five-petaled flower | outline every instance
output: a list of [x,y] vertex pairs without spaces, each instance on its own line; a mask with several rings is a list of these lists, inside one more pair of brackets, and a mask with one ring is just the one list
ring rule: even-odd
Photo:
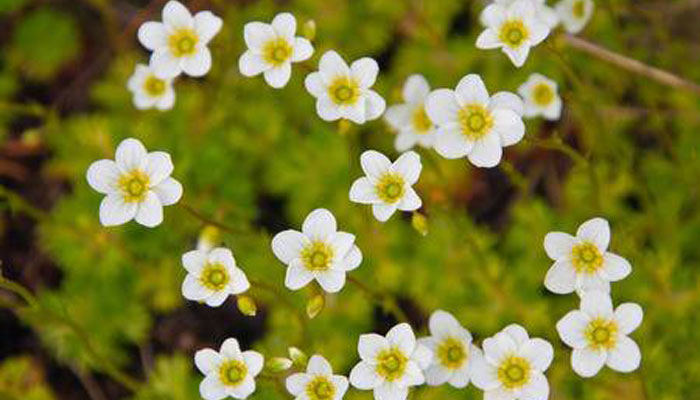
[[494,49],[501,48],[516,67],[521,67],[527,59],[530,49],[540,43],[549,35],[550,27],[538,16],[531,0],[517,0],[506,6],[494,3],[488,6],[482,15],[482,20],[487,28],[477,37],[476,46],[481,49]]
[[164,7],[162,13],[162,22],[149,21],[140,26],[138,33],[138,39],[144,47],[153,52],[150,59],[150,65],[157,76],[163,79],[173,78],[183,73],[195,77],[203,76],[210,70],[212,59],[207,45],[220,30],[223,23],[221,19],[209,11],[202,11],[193,16],[186,7],[177,1],[171,0]]
[[430,365],[432,357],[431,351],[425,346],[417,342],[411,327],[406,323],[402,323],[393,327],[385,337],[374,333],[361,335],[358,344],[358,352],[361,360],[352,370],[350,374],[350,381],[354,387],[363,390],[373,390],[375,399],[380,400],[406,400],[410,387],[425,384],[425,377],[423,371]]
[[478,348],[472,344],[472,334],[460,324],[452,314],[438,309],[431,316],[429,320],[430,337],[420,338],[418,342],[429,348],[433,354],[433,360],[429,367],[425,370],[426,380],[429,385],[440,385],[447,383],[457,388],[466,387],[470,381],[471,371],[471,361],[473,354],[481,352]]
[[234,337],[224,340],[219,352],[212,349],[199,350],[195,355],[195,365],[205,377],[199,386],[201,396],[207,400],[220,400],[230,396],[239,399],[245,399],[255,391],[256,387],[255,378],[263,368],[264,358],[259,352],[249,350],[242,352],[238,342]]
[[371,204],[373,213],[376,219],[382,222],[387,221],[397,209],[403,211],[415,211],[423,205],[420,198],[411,186],[417,182],[421,172],[422,166],[419,155],[413,151],[405,152],[393,163],[383,154],[373,150],[367,150],[360,156],[361,166],[366,176],[359,178],[352,184],[349,195],[351,201],[363,204]]
[[555,8],[565,30],[570,33],[578,33],[583,29],[592,17],[594,9],[594,4],[593,0],[562,0],[556,4]]
[[127,89],[133,93],[133,102],[135,107],[142,110],[155,107],[159,110],[168,110],[173,107],[175,100],[175,93],[173,89],[173,78],[163,79],[156,76],[153,71],[149,66],[142,64],[138,64],[135,68],[134,72],[127,82]]
[[342,399],[348,388],[348,380],[345,376],[339,375],[334,375],[331,365],[325,358],[320,355],[314,355],[309,360],[306,371],[290,375],[286,380],[286,387],[290,394],[294,396],[296,400],[338,400]]
[[490,96],[480,76],[475,74],[469,74],[461,79],[455,90],[439,89],[432,92],[427,98],[426,109],[429,116],[438,126],[435,144],[436,151],[445,158],[460,158],[466,156],[473,165],[480,167],[494,167],[501,161],[503,147],[514,145],[521,140],[525,132],[525,126],[522,120],[523,106],[522,99],[513,93],[503,91]]
[[87,180],[90,186],[98,192],[107,195],[101,203],[99,212],[100,222],[105,226],[121,225],[133,219],[142,225],[149,227],[155,227],[163,221],[163,206],[175,204],[181,197],[183,190],[181,184],[170,176],[174,168],[169,154],[161,151],[152,152],[148,153],[141,142],[136,139],[130,138],[122,141],[116,149],[115,161],[105,159],[97,161],[91,164],[87,171]]
[[231,251],[226,248],[215,248],[211,250],[193,250],[186,253],[182,256],[182,264],[188,273],[182,284],[182,294],[186,299],[203,302],[212,307],[218,307],[226,300],[228,296],[242,293],[249,289],[250,284],[245,274],[237,265]]
[[544,285],[551,291],[560,294],[566,294],[576,291],[579,295],[584,291],[598,289],[610,293],[610,281],[618,281],[626,277],[631,271],[631,264],[621,256],[607,251],[610,240],[610,228],[607,220],[600,218],[593,218],[580,225],[575,236],[560,232],[551,232],[546,235],[544,241],[544,247],[547,254],[555,262],[546,274]]
[[357,268],[362,260],[362,255],[358,247],[354,244],[355,235],[337,230],[337,224],[335,218],[331,212],[325,209],[316,209],[308,215],[303,223],[301,232],[291,229],[280,232],[272,239],[272,248],[273,252],[279,260],[288,265],[285,281],[286,287],[292,290],[297,290],[305,286],[310,282],[315,279],[326,292],[333,293],[340,291],[345,284],[346,272]]
[[524,84],[519,87],[518,92],[524,100],[524,116],[529,118],[541,115],[548,120],[559,120],[562,109],[562,100],[558,93],[558,86],[556,82],[538,73],[533,73]]
[[472,360],[472,382],[479,388],[485,391],[485,399],[512,400],[516,399],[529,400],[547,400],[549,393],[549,384],[544,374],[553,359],[553,349],[550,343],[540,338],[530,338],[526,330],[519,325],[513,323],[494,336],[483,340],[483,356],[480,352],[474,354]]
[[[559,23],[559,17],[555,9],[547,5],[545,0],[526,0],[531,3],[531,7],[535,10],[535,16],[548,26],[550,29],[554,29]],[[482,12],[480,16],[480,22],[484,25],[488,25],[486,21],[490,20],[491,18],[489,14],[493,12],[500,12],[498,8],[491,7],[491,5],[498,5],[506,8],[519,0],[494,0],[493,3],[486,7]]]
[[430,87],[426,79],[421,74],[414,74],[409,77],[404,84],[402,92],[403,99],[406,103],[393,105],[387,108],[384,117],[391,127],[398,130],[394,145],[397,151],[402,152],[410,149],[417,144],[430,149],[433,145],[435,133],[435,126],[428,116],[425,107],[425,101],[430,91]]
[[297,26],[296,18],[291,13],[281,13],[276,15],[270,24],[259,22],[249,22],[244,27],[244,39],[248,49],[241,56],[238,63],[239,69],[244,76],[251,77],[262,73],[266,82],[273,88],[282,88],[287,84],[291,76],[291,64],[309,59],[312,55],[314,50],[312,45],[308,39],[301,37],[295,37]]
[[382,115],[386,107],[385,100],[371,88],[375,82],[379,69],[377,62],[371,58],[367,57],[356,60],[349,67],[337,52],[331,50],[323,54],[319,63],[319,71],[308,74],[305,80],[305,86],[309,93],[317,99],[316,105],[317,113],[323,120],[332,121],[342,119],[347,119],[358,124],[362,124],[366,121],[377,119]]
[[571,311],[558,322],[556,327],[562,340],[573,349],[571,360],[573,370],[582,377],[590,377],[596,375],[604,365],[620,372],[631,372],[639,367],[641,360],[641,355],[638,345],[627,336],[641,324],[643,317],[643,309],[636,303],[623,303],[614,310],[609,294],[598,290],[584,292],[581,298],[580,309]]

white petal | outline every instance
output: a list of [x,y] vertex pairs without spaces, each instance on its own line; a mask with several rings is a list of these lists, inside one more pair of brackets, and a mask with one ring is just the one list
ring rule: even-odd
[[349,384],[348,380],[345,376],[337,375],[333,375],[330,379],[336,390],[333,400],[341,400],[344,396],[348,389]]
[[495,167],[500,162],[502,155],[501,139],[499,135],[494,133],[490,133],[475,142],[471,152],[469,152],[468,157],[469,161],[474,165],[478,167],[488,168]]
[[355,239],[355,235],[345,232],[336,232],[328,236],[328,243],[333,250],[334,256],[336,257],[336,261],[342,261],[342,259],[348,252],[352,247],[354,243]]
[[452,386],[456,388],[460,388],[460,389],[465,387],[469,384],[470,380],[470,370],[467,363],[467,366],[463,368],[453,372],[451,377],[449,378],[448,383]]
[[479,389],[487,391],[496,389],[501,385],[498,377],[497,368],[486,361],[484,356],[481,351],[471,352],[471,359],[469,362],[471,365],[471,375],[472,381]]
[[151,55],[150,60],[150,65],[156,76],[162,79],[170,79],[179,75],[182,71],[180,60],[172,55],[167,48],[155,50]]
[[183,187],[178,181],[173,178],[168,178],[163,181],[157,186],[152,188],[152,190],[158,197],[162,205],[166,206],[171,205],[177,203],[180,199],[183,193]]
[[404,152],[414,147],[419,140],[419,136],[409,131],[403,131],[396,135],[394,143],[395,149],[399,152]]
[[569,257],[572,253],[572,249],[576,242],[576,238],[566,233],[560,232],[549,232],[544,239],[544,249],[550,259],[555,260],[559,260],[560,258]]
[[177,1],[169,1],[163,9],[162,14],[163,21],[169,28],[190,27],[193,23],[192,15],[184,5]]
[[221,383],[219,379],[217,374],[211,374],[206,376],[204,380],[200,384],[199,389],[201,397],[207,400],[218,400],[223,399],[227,396],[225,387]]
[[510,146],[519,142],[523,137],[525,133],[525,126],[520,116],[512,110],[499,108],[493,111],[494,124],[493,129],[500,137],[501,147]]
[[242,353],[243,360],[248,368],[249,375],[255,376],[259,374],[263,367],[264,361],[264,357],[259,353],[255,351],[249,350]]
[[610,350],[608,356],[606,364],[614,370],[621,372],[630,372],[635,370],[639,367],[641,360],[641,353],[637,343],[625,335],[621,335],[614,349]]
[[555,121],[560,119],[563,105],[561,98],[556,97],[554,101],[543,111],[543,116],[548,120]]
[[485,339],[482,344],[482,347],[484,351],[484,356],[488,362],[495,365],[499,364],[501,359],[517,351],[517,347],[513,339],[507,334],[499,331],[495,336]]
[[490,100],[489,94],[481,77],[476,74],[468,74],[460,80],[455,90],[455,93],[458,103],[462,106],[474,104],[488,105]]
[[369,88],[375,83],[377,75],[379,71],[379,67],[377,63],[374,59],[368,57],[364,57],[353,62],[350,67],[352,77],[354,77],[361,88]]
[[298,396],[305,392],[306,386],[312,377],[305,373],[296,373],[289,376],[285,381],[285,385],[289,393],[294,396]]
[[518,347],[520,347],[526,343],[530,340],[529,336],[526,330],[521,325],[515,324],[510,324],[501,331],[507,334],[511,337]]
[[425,103],[426,111],[431,121],[438,125],[449,122],[453,122],[457,121],[457,116],[459,108],[460,108],[454,91],[447,89],[439,89],[430,93],[427,98]]
[[393,128],[399,130],[406,126],[409,126],[411,123],[411,119],[413,108],[410,104],[398,104],[397,105],[393,105],[387,108],[384,118],[389,124]]
[[286,12],[284,13],[280,13],[275,16],[271,23],[272,27],[277,34],[291,41],[294,37],[297,28],[296,18],[290,13]]
[[618,281],[624,278],[630,274],[632,268],[629,262],[624,258],[614,253],[606,252],[603,257],[604,261],[601,272],[601,275],[609,281]]
[[405,400],[408,395],[408,388],[400,385],[389,382],[386,382],[381,385],[374,388],[374,396],[375,400]]
[[136,108],[140,110],[144,110],[152,108],[158,102],[157,98],[151,97],[145,93],[139,92],[141,93],[136,93],[133,97],[133,103]]
[[610,293],[610,282],[602,277],[600,273],[588,274],[583,273],[581,274],[577,274],[577,280],[576,284],[577,290],[577,294],[581,296],[588,291],[601,291],[605,293]]
[[423,344],[418,343],[415,348],[414,352],[411,356],[411,359],[416,362],[418,366],[422,369],[427,369],[433,361],[433,353],[431,349]]
[[256,385],[255,380],[250,376],[252,375],[247,375],[241,383],[237,386],[228,390],[228,394],[232,397],[241,399],[245,399],[253,393],[254,393],[256,389]]
[[491,97],[489,107],[491,110],[502,109],[506,109],[514,111],[518,116],[522,116],[523,112],[524,105],[523,101],[521,97],[513,93],[505,91],[502,91],[495,94]]
[[100,221],[103,226],[112,226],[124,224],[134,218],[137,212],[138,206],[136,203],[125,203],[121,195],[115,194],[109,194],[101,202],[99,213]]
[[353,105],[340,106],[340,112],[343,118],[353,122],[357,124],[362,124],[366,122],[367,110],[367,98],[363,97]]
[[174,105],[175,101],[175,93],[171,86],[166,88],[166,92],[158,99],[156,101],[155,105],[158,110],[164,111],[172,109]]
[[528,340],[520,346],[519,353],[522,356],[530,360],[532,366],[540,371],[545,371],[551,363],[553,359],[553,346],[548,342],[539,338],[533,338]]
[[406,184],[411,185],[415,184],[417,182],[422,169],[420,157],[416,152],[410,151],[402,154],[392,165],[392,170],[402,176]]
[[363,257],[361,252],[359,248],[355,245],[353,245],[349,252],[346,255],[342,263],[345,271],[349,271],[357,268],[361,264]]
[[414,189],[410,187],[405,187],[405,193],[403,197],[396,207],[400,210],[405,211],[413,211],[419,209],[422,205],[422,201]]
[[313,55],[314,49],[311,43],[308,39],[301,37],[295,37],[294,40],[293,49],[291,57],[291,61],[295,62],[299,62],[304,61],[308,59]]
[[403,376],[395,382],[396,385],[403,386],[414,386],[421,385],[425,383],[425,378],[422,371],[418,365],[414,361],[410,361],[406,363]]
[[496,32],[490,28],[486,28],[478,37],[476,43],[476,47],[480,49],[493,49],[501,47],[503,45]]
[[319,62],[319,71],[323,80],[326,84],[330,84],[336,77],[349,75],[350,71],[349,67],[336,51],[330,50],[323,54]]
[[163,207],[157,195],[153,191],[149,191],[143,201],[138,205],[138,209],[135,218],[136,222],[147,227],[154,227],[163,222]]
[[291,64],[287,62],[278,67],[272,68],[264,71],[264,78],[267,83],[272,87],[278,89],[284,87],[288,82],[291,76]]
[[389,347],[390,345],[387,339],[383,336],[373,333],[368,334],[364,334],[360,335],[358,342],[358,351],[359,355],[362,360],[370,361],[375,359],[377,355],[380,351]]
[[591,242],[596,245],[601,252],[605,252],[608,247],[610,239],[610,229],[608,221],[602,218],[594,218],[585,222],[578,228],[576,236],[580,239]]
[[522,45],[519,49],[512,49],[508,47],[503,47],[503,51],[513,63],[518,68],[522,66],[525,62],[529,54],[530,46],[526,45]]
[[174,168],[171,158],[169,154],[161,151],[157,151],[146,154],[145,172],[149,177],[149,182],[151,186],[157,186],[167,178],[172,172]]
[[350,200],[357,203],[366,204],[374,204],[380,202],[380,200],[375,189],[374,185],[372,185],[369,178],[365,177],[361,177],[354,181],[351,187],[349,195]]
[[596,290],[585,292],[581,298],[581,302],[580,309],[592,318],[602,317],[603,318],[609,318],[613,316],[613,310],[611,298],[607,293]]
[[242,355],[239,343],[236,338],[227,338],[222,344],[219,352],[225,357],[237,360],[242,360]]
[[208,297],[211,293],[210,291],[201,285],[198,278],[194,275],[188,274],[183,281],[182,287],[181,289],[183,297],[188,300],[197,301],[201,301]]
[[250,22],[245,24],[244,29],[244,39],[247,46],[250,50],[257,52],[269,41],[275,38],[275,33],[271,25],[259,22]]
[[373,214],[378,221],[383,222],[387,221],[394,213],[397,209],[396,205],[388,204],[373,204],[372,207]]
[[643,311],[642,307],[635,303],[623,303],[617,307],[614,313],[614,317],[618,324],[618,327],[621,333],[626,335],[637,329],[643,320]]
[[307,285],[313,278],[313,274],[304,267],[302,261],[299,259],[294,259],[289,265],[286,272],[285,282],[285,286],[292,290],[297,290]]
[[366,95],[365,112],[365,116],[366,120],[373,120],[379,118],[384,112],[386,108],[386,103],[383,97],[373,90],[369,90]]
[[114,192],[118,189],[116,186],[120,175],[120,171],[115,162],[111,160],[103,159],[92,163],[88,169],[86,176],[89,184],[93,189],[101,193],[106,194]]
[[317,112],[320,118],[326,121],[334,121],[340,119],[342,116],[340,108],[332,102],[332,100],[326,96],[318,99],[316,106]]
[[210,307],[219,307],[226,301],[230,294],[225,289],[220,291],[212,292],[205,300],[205,304]]
[[319,355],[313,355],[310,359],[307,366],[307,373],[314,374],[328,375],[332,375],[333,371],[331,366],[329,362],[323,357]]
[[185,269],[190,273],[194,275],[198,275],[202,268],[207,262],[207,255],[205,252],[197,250],[191,250],[181,256],[182,263]]
[[392,328],[387,334],[386,337],[387,341],[392,345],[397,346],[400,351],[409,356],[413,352],[416,345],[416,338],[409,324],[405,323],[400,323]]
[[209,262],[216,264],[221,264],[227,268],[232,268],[236,267],[235,258],[234,260],[233,254],[230,249],[222,247],[218,247],[213,249],[208,253],[207,257]]
[[337,232],[337,224],[334,216],[329,210],[321,208],[313,211],[307,216],[302,226],[302,231],[310,240],[324,240]]
[[[318,98],[325,95],[326,87],[321,77],[320,73],[314,72],[307,75],[304,83],[307,90],[311,95]],[[330,101],[330,99],[327,100]]]
[[228,288],[231,294],[237,295],[246,292],[250,287],[250,283],[247,278],[247,277],[241,268],[233,267],[230,272],[230,281],[228,285]]
[[137,34],[139,42],[147,49],[152,51],[168,45],[166,29],[162,23],[150,21],[145,23],[140,26]]
[[214,36],[219,32],[223,24],[223,20],[209,11],[200,11],[194,17],[194,28],[202,44],[208,44]]
[[500,25],[504,20],[506,15],[506,11],[504,7],[496,2],[495,2],[488,5],[482,12],[480,16],[480,21],[484,26],[488,26],[495,27]]
[[537,21],[533,21],[529,27],[531,33],[529,39],[532,46],[536,45],[540,43],[547,38],[550,32],[550,28],[545,24]]
[[548,382],[545,376],[540,372],[534,372],[531,376],[529,381],[523,388],[520,396],[520,400],[547,400],[549,396],[549,387]]
[[438,338],[454,335],[458,331],[462,330],[462,326],[452,314],[442,310],[437,310],[429,317],[429,330],[432,335]]
[[574,349],[586,347],[587,343],[584,332],[587,326],[590,321],[590,317],[578,310],[572,310],[557,322],[556,328],[562,341]]
[[379,152],[374,150],[368,150],[362,153],[360,160],[362,168],[366,175],[371,178],[378,179],[391,169],[391,161],[386,156]]
[[245,76],[248,77],[256,76],[266,70],[269,66],[263,60],[261,55],[256,54],[249,50],[245,51],[239,59],[238,65],[240,73]]
[[218,352],[217,352],[212,349],[206,348],[196,352],[194,360],[196,366],[200,372],[206,375],[213,371],[219,363],[221,361],[221,357]]
[[426,370],[425,375],[427,384],[433,386],[437,386],[441,385],[445,383],[450,379],[452,375],[452,371],[445,368],[438,364],[435,364]]
[[147,153],[145,148],[139,140],[131,138],[129,138],[122,141],[116,149],[115,156],[116,164],[122,171],[127,172],[137,168],[141,168],[146,159]]
[[202,47],[192,56],[183,60],[182,67],[183,71],[188,75],[194,77],[199,77],[203,76],[210,70],[212,62],[211,53],[207,47]]
[[447,124],[439,127],[435,138],[435,150],[443,157],[450,159],[454,159],[463,157],[469,154],[472,151],[474,143],[470,141],[460,132],[460,127],[456,124]]
[[581,349],[574,349],[572,353],[571,362],[574,372],[583,377],[592,377],[598,373],[605,363],[608,354],[604,351],[599,351],[588,348],[583,348]]
[[423,103],[423,102],[430,92],[430,87],[426,79],[422,75],[418,74],[414,74],[409,77],[406,81],[403,87],[402,92],[403,99],[407,102],[412,103]]
[[277,258],[285,264],[289,264],[293,259],[301,257],[299,256],[304,246],[308,241],[302,233],[294,230],[287,230],[279,233],[274,237],[271,244],[273,252]]
[[382,378],[377,374],[374,366],[366,362],[363,361],[359,363],[351,370],[349,378],[352,385],[357,388],[363,390],[368,390],[372,389],[382,382]]
[[566,294],[571,293],[575,290],[577,279],[575,270],[569,259],[560,259],[552,265],[546,274],[544,284],[547,289],[554,293],[561,294]]
[[336,293],[341,290],[345,283],[346,276],[345,271],[339,270],[329,269],[329,270],[316,274],[316,279],[323,290],[329,293]]

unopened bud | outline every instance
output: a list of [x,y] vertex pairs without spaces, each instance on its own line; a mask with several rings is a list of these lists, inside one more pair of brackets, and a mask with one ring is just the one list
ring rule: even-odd
[[247,316],[255,316],[257,312],[257,306],[253,298],[249,296],[245,295],[239,295],[237,298],[237,306],[241,313]]
[[413,212],[411,223],[414,229],[419,233],[425,237],[428,233],[428,221],[426,216],[417,212]]
[[293,362],[289,359],[284,357],[272,357],[267,363],[266,368],[271,372],[280,372],[284,371],[288,369],[292,366]]
[[308,39],[309,41],[313,42],[316,36],[316,24],[314,20],[309,20],[304,23],[302,30],[302,35]]
[[306,310],[308,317],[312,319],[316,317],[323,309],[325,305],[325,296],[321,293],[317,294],[310,298],[307,304]]
[[207,225],[201,230],[198,238],[197,249],[199,250],[208,251],[219,245],[221,241],[221,231],[216,227],[211,225]]
[[290,357],[293,362],[298,368],[303,369],[305,368],[308,362],[308,357],[303,351],[296,347],[289,347],[288,352]]

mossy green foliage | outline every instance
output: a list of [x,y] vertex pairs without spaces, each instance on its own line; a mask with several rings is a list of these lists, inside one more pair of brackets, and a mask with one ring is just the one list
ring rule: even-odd
[[[116,145],[126,137],[138,137],[148,149],[169,151],[176,166],[173,176],[184,184],[183,202],[243,233],[222,237],[250,278],[274,286],[296,311],[266,291],[251,290],[268,319],[264,336],[252,346],[269,357],[285,355],[290,344],[327,357],[339,373],[347,373],[357,360],[357,336],[375,329],[373,303],[353,284],[327,299],[325,309],[302,330],[296,313],[303,315],[307,293],[283,289],[284,267],[272,254],[269,241],[276,230],[299,226],[309,211],[322,206],[334,212],[341,229],[355,234],[365,261],[349,275],[375,288],[410,300],[425,318],[438,307],[452,312],[474,335],[478,343],[514,321],[555,344],[555,360],[548,373],[553,398],[590,399],[666,399],[693,398],[700,380],[699,262],[700,207],[697,178],[700,174],[700,98],[623,71],[568,47],[553,37],[533,51],[523,69],[515,69],[501,52],[475,49],[481,2],[297,0],[285,3],[283,10],[273,1],[248,2],[243,6],[213,0],[213,8],[226,22],[211,44],[214,66],[205,79],[179,78],[176,82],[177,102],[172,112],[137,111],[125,86],[136,62],[147,62],[148,54],[133,40],[133,48],[116,55],[104,76],[92,86],[93,111],[69,116],[44,128],[44,138],[54,155],[43,173],[70,181],[71,189],[41,224],[41,244],[65,274],[60,288],[39,293],[42,305],[67,314],[90,334],[96,350],[119,365],[135,364],[128,350],[147,341],[156,316],[167,315],[184,306],[179,287],[185,274],[179,256],[193,247],[202,225],[178,206],[166,207],[164,224],[149,230],[134,223],[106,229],[97,222],[100,197],[85,183],[85,171],[93,160],[112,157]],[[557,80],[567,109],[557,125],[528,120],[525,140],[504,152],[519,165],[531,187],[508,198],[495,198],[503,173],[478,171],[465,160],[442,160],[436,153],[420,150],[424,167],[417,189],[423,199],[430,231],[426,237],[412,229],[410,216],[395,215],[386,225],[373,220],[368,207],[348,202],[351,181],[360,176],[359,155],[364,149],[378,149],[395,158],[392,133],[379,120],[338,133],[338,125],[321,121],[315,113],[314,100],[303,88],[305,69],[295,65],[292,78],[284,90],[269,89],[261,78],[246,79],[237,72],[237,59],[244,50],[242,25],[251,20],[269,21],[279,11],[294,11],[300,25],[313,18],[318,28],[311,68],[325,50],[336,49],[348,60],[368,55],[391,63],[380,74],[376,88],[391,104],[399,101],[402,82],[412,73],[423,73],[434,87],[452,87],[467,73],[481,73],[490,91],[515,90],[534,71]],[[633,336],[643,351],[642,369],[630,375],[606,370],[586,381],[571,372],[570,351],[559,340],[554,327],[557,320],[578,304],[578,297],[550,295],[542,285],[550,264],[541,245],[545,234],[554,230],[573,232],[580,223],[596,215],[609,219],[613,229],[611,250],[626,257],[634,266],[630,277],[612,286],[614,303],[633,301],[645,307],[645,320]],[[611,49],[672,70],[694,81],[700,80],[697,55],[687,47],[699,32],[696,24],[672,38],[661,17],[646,13],[637,0],[600,3],[585,36]],[[33,70],[45,72],[43,47],[56,40],[47,54],[75,54],[78,38],[68,17],[37,10],[15,29],[12,51]],[[201,376],[194,368],[191,351],[157,357],[155,371],[136,399],[193,399]],[[59,360],[96,368],[79,337],[52,321],[26,317]],[[555,134],[575,144],[588,162],[575,162],[559,151],[539,148],[531,142]],[[475,389],[457,390],[447,387],[418,389],[414,399],[478,399],[483,395]],[[257,399],[286,398],[271,381],[258,381]],[[43,18],[61,26],[59,36],[34,22]],[[348,399],[370,398],[372,393],[349,390]],[[71,57],[50,56],[52,69]],[[495,216],[477,212],[488,207],[498,210]],[[426,326],[414,326],[423,335]]]
[[35,367],[35,362],[29,357],[21,356],[4,359],[0,364],[0,399],[15,400],[23,399],[30,400],[52,400],[56,399],[49,387],[45,382],[43,372]]

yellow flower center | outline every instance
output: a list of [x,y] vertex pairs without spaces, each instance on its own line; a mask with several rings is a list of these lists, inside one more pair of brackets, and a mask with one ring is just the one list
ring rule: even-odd
[[420,104],[413,112],[412,117],[412,125],[416,133],[421,134],[425,134],[429,132],[433,125],[426,112],[424,105]]
[[279,37],[267,42],[263,47],[263,58],[267,63],[277,67],[288,61],[292,54],[293,48],[285,38]]
[[394,347],[394,348],[382,350],[377,356],[376,361],[377,361],[376,372],[386,380],[390,382],[400,379],[403,375],[408,361],[408,359],[399,349]]
[[497,374],[499,380],[504,387],[508,389],[513,389],[521,387],[528,383],[530,378],[531,368],[529,361],[524,358],[516,356],[511,356],[504,359],[498,369]]
[[535,85],[533,89],[533,100],[537,105],[542,106],[547,106],[553,101],[554,97],[554,92],[550,86],[546,83],[542,82]]
[[219,368],[219,379],[222,384],[226,386],[231,386],[235,387],[242,383],[246,376],[248,371],[247,367],[242,361],[236,360],[228,360],[222,364]]
[[574,3],[572,9],[572,13],[574,17],[578,19],[582,19],[585,15],[585,1],[583,0],[579,0]]
[[335,388],[328,378],[324,376],[317,376],[309,382],[306,387],[306,391],[307,397],[311,400],[328,400],[333,398],[335,394]]
[[342,76],[334,79],[334,81],[328,87],[328,92],[329,96],[334,103],[338,105],[353,105],[358,101],[360,93],[359,85],[357,83],[354,79]]
[[439,344],[436,351],[438,360],[440,361],[441,365],[448,369],[455,370],[463,366],[468,357],[468,353],[462,342],[452,337],[448,337]]
[[122,175],[119,179],[117,184],[122,194],[124,202],[133,203],[143,201],[150,187],[150,180],[148,175],[139,169],[135,169]]
[[585,242],[572,247],[572,263],[576,272],[591,274],[599,270],[603,264],[603,257],[597,246],[589,242]]
[[588,343],[588,346],[597,350],[602,349],[608,350],[614,348],[617,341],[617,337],[618,327],[615,321],[601,318],[596,318],[589,323],[584,331],[584,335]]
[[225,266],[219,263],[206,264],[200,275],[200,283],[205,287],[213,291],[219,291],[225,288],[229,282],[230,278],[229,274]]
[[143,82],[143,89],[149,96],[154,97],[158,97],[164,94],[166,87],[165,81],[156,77],[155,75],[151,75]]
[[509,47],[515,49],[519,48],[529,37],[530,33],[526,26],[524,24],[522,20],[517,19],[504,22],[501,26],[499,36],[500,41]]
[[401,175],[390,173],[385,173],[378,181],[375,186],[375,190],[379,198],[384,202],[390,204],[396,203],[398,201],[402,198],[405,192],[405,184]]
[[490,132],[493,125],[493,117],[486,107],[478,104],[471,104],[463,107],[458,113],[458,118],[460,125],[462,134],[472,141],[478,140]]
[[196,46],[199,39],[194,30],[187,28],[182,28],[170,34],[168,41],[170,50],[174,57],[178,58],[193,55],[196,51]]
[[308,245],[302,250],[301,257],[305,267],[311,271],[325,271],[329,269],[333,260],[333,250],[327,243],[320,241],[314,241]]

